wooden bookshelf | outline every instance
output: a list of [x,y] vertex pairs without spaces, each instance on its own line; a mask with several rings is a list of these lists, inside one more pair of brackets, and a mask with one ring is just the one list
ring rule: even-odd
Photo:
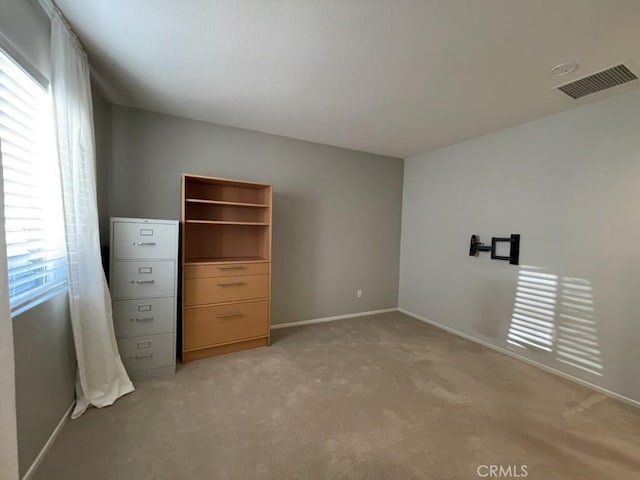
[[272,190],[271,185],[184,174],[182,178],[182,209],[181,218],[183,230],[182,249],[182,335],[181,356],[183,362],[269,344],[270,313]]

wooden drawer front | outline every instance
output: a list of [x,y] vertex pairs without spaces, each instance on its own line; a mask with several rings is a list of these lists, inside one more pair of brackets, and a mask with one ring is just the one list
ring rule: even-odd
[[192,308],[185,310],[184,327],[184,348],[189,349],[230,342],[242,339],[268,335],[268,315],[269,301],[261,301],[226,305]]
[[250,276],[242,276],[211,278],[197,278],[185,279],[184,286],[184,301],[186,306],[202,305],[262,298],[268,297],[269,289],[269,275],[252,275]]
[[244,264],[226,264],[204,265],[185,265],[184,270],[184,278],[199,278],[216,277],[239,276],[265,274],[269,274],[269,263],[248,263]]
[[174,333],[158,334],[145,336],[122,338],[118,340],[119,351],[123,362],[127,370],[131,372],[172,365],[174,352]]
[[146,335],[167,332],[172,332],[174,329],[175,307],[175,301],[173,297],[155,298],[135,300],[121,300],[113,302],[113,315],[114,327],[116,336],[127,336]]
[[111,289],[113,298],[137,298],[150,297],[173,296],[175,288],[175,264],[173,261],[159,262],[153,262],[145,261],[139,262],[129,261],[125,262],[113,261],[112,268]]
[[132,259],[162,259],[166,258],[171,259],[176,257],[177,253],[177,225],[164,224],[142,223],[114,222],[113,227],[113,259],[119,260]]

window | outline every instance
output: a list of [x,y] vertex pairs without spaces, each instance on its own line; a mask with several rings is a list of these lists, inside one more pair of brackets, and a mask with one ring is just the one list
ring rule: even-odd
[[5,224],[7,247],[10,305],[13,317],[47,299],[64,291],[67,286],[67,269],[64,242],[64,230],[59,171],[53,133],[53,121],[50,94],[6,54],[0,48],[0,150],[3,168]]

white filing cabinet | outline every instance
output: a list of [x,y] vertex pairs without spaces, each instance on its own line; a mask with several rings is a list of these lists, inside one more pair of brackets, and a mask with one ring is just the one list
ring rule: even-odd
[[111,221],[110,278],[110,288],[112,299],[114,328],[122,360],[130,376],[134,379],[165,375],[174,373],[176,361],[177,263],[179,221],[113,217]]

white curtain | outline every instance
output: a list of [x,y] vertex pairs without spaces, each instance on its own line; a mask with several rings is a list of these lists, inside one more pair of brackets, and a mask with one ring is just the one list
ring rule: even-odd
[[0,152],[0,478],[8,480],[18,480],[18,465],[16,419],[15,390],[15,373],[13,343],[12,322],[9,304],[5,227],[4,214],[4,199],[1,151]]
[[51,84],[54,103],[54,117],[61,174],[69,272],[69,293],[71,316],[78,367],[76,386],[76,405],[71,418],[78,418],[89,405],[100,407],[111,405],[121,396],[135,390],[120,359],[113,328],[110,296],[101,263],[98,222],[96,187],[93,119],[89,67],[85,51],[58,11],[54,10],[51,16],[51,51],[52,71]]

